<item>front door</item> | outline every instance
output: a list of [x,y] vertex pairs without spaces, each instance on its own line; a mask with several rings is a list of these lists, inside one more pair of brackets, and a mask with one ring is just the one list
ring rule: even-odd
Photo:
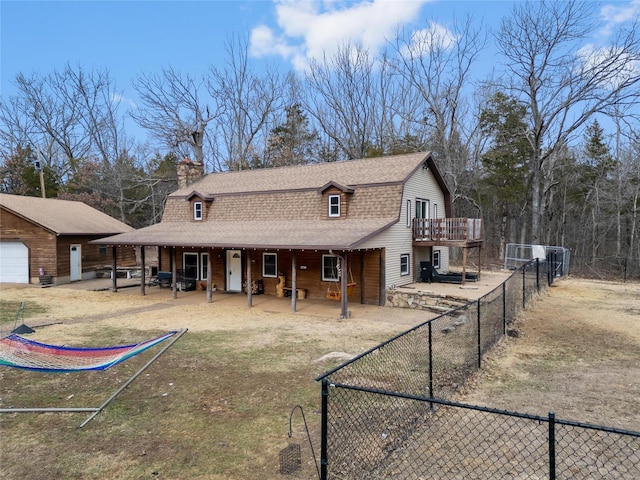
[[70,247],[70,282],[82,280],[81,246],[80,244],[72,244]]
[[228,250],[226,253],[226,275],[227,291],[238,292],[242,292],[242,270],[241,251],[237,250]]

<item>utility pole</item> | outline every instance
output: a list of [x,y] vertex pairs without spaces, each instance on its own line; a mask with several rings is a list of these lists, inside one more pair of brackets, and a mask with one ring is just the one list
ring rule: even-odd
[[39,147],[37,147],[37,156],[35,164],[35,168],[39,171],[40,184],[41,190],[41,194],[42,198],[46,198],[45,185],[44,180],[43,167],[41,163],[41,156]]

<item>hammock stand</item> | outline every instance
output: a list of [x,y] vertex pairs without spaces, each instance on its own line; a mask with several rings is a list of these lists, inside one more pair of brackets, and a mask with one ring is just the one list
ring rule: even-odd
[[[42,344],[25,339],[17,335],[12,335],[0,339],[0,366],[6,366],[43,372],[72,372],[92,370],[105,370],[166,340],[171,340],[140,369],[133,375],[99,407],[64,407],[6,408],[0,408],[0,413],[89,412],[93,412],[78,428],[82,428],[104,409],[125,389],[167,350],[189,330],[184,328],[180,330],[172,332],[140,344],[117,347],[97,348],[73,348]],[[75,367],[37,367],[32,366],[26,363],[22,364],[18,361],[10,361],[5,358],[3,346],[12,342],[17,342],[28,345],[35,350],[46,350],[61,357],[69,357],[75,355],[79,357],[102,353],[104,357],[108,352],[122,351],[121,355],[106,363],[95,364],[91,366]]]

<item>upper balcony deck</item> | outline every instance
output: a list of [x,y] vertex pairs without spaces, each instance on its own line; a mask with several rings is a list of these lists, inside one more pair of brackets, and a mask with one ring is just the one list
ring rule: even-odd
[[483,242],[483,228],[482,219],[464,218],[441,218],[437,219],[413,218],[413,241],[415,246],[448,246],[471,247],[481,247]]

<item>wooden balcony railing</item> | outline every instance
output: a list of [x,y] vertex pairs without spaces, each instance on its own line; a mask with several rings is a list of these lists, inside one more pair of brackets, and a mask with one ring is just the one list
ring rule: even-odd
[[434,244],[481,244],[483,240],[483,227],[481,219],[465,218],[445,218],[433,219],[413,218],[413,238],[415,242],[426,242]]

